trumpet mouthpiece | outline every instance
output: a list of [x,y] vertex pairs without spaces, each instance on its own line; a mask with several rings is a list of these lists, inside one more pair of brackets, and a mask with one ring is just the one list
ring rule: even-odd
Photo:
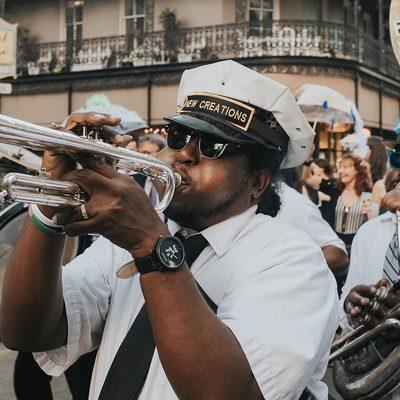
[[176,172],[174,172],[175,180],[175,188],[177,188],[181,185],[182,181],[182,178],[180,174]]

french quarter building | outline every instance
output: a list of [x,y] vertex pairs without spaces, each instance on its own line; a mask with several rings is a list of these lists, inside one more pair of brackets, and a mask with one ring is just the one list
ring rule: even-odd
[[[162,116],[173,114],[179,79],[184,69],[217,60],[234,59],[286,85],[294,92],[305,83],[314,83],[331,87],[354,101],[367,127],[376,135],[389,136],[400,112],[400,70],[391,47],[388,22],[390,0],[121,0],[1,0],[4,20],[19,24],[18,67],[18,78],[4,80],[13,83],[13,94],[1,96],[1,113],[32,122],[46,125],[63,120],[67,114],[85,105],[86,100],[96,93],[105,93],[112,102],[136,110],[151,126],[163,124]],[[319,137],[321,152],[328,148],[336,148],[342,132]]]

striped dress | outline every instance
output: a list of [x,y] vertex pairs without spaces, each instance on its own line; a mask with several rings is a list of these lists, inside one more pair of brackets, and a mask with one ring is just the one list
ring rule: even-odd
[[362,213],[362,203],[360,198],[350,207],[346,206],[343,201],[341,196],[339,196],[336,207],[335,212],[335,232],[342,234],[355,234],[359,228],[367,219],[366,215]]

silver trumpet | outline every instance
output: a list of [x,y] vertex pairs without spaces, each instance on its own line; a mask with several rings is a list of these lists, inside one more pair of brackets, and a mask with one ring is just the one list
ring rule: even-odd
[[[40,126],[0,114],[0,143],[15,145],[25,148],[42,151],[49,150],[59,153],[64,153],[68,151],[77,152],[103,157],[117,167],[129,172],[137,172],[161,181],[165,183],[165,191],[164,195],[155,208],[157,212],[162,212],[169,204],[172,199],[175,190],[182,182],[181,176],[172,170],[171,166],[153,157],[109,144],[102,141],[97,137],[79,136],[74,134]],[[76,183],[51,179],[44,175],[35,176],[17,173],[9,173],[4,177],[0,187],[0,202],[18,202],[33,203],[50,206],[78,206],[87,200],[87,195]]]

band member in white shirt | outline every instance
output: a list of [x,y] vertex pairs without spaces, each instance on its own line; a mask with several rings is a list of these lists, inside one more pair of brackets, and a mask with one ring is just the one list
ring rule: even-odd
[[[168,148],[159,153],[183,179],[165,213],[169,220],[166,226],[158,217],[149,199],[137,183],[102,162],[83,155],[74,155],[85,169],[69,171],[59,156],[44,154],[44,167],[55,177],[75,181],[89,193],[89,201],[83,206],[63,211],[42,208],[28,219],[14,251],[6,274],[0,312],[0,335],[8,347],[36,351],[36,360],[46,372],[58,376],[81,355],[99,347],[91,384],[89,399],[128,398],[146,400],[207,399],[327,399],[327,388],[321,381],[325,371],[330,347],[337,326],[338,306],[335,281],[326,264],[321,250],[301,231],[281,225],[272,218],[257,212],[260,199],[267,190],[273,190],[269,184],[278,169],[302,164],[309,153],[314,133],[286,87],[233,61],[224,61],[185,71],[179,87],[177,114],[167,118]],[[35,219],[44,217],[73,235],[90,231],[103,235],[83,254],[61,271],[60,262],[64,238],[60,227],[37,224]],[[139,273],[127,279],[117,277],[127,266],[134,267]],[[71,115],[70,121],[85,116]]]
[[281,182],[279,188],[279,192],[281,200],[281,208],[275,219],[281,223],[292,225],[308,234],[313,241],[322,249],[327,263],[334,275],[339,278],[344,275],[347,270],[349,260],[344,242],[339,238],[328,222],[324,220],[317,206],[304,196],[283,182]]
[[[398,279],[399,267],[398,261],[394,266],[397,270],[397,277],[391,265],[386,260],[388,251],[391,252],[391,246],[396,230],[396,220],[393,212],[400,209],[400,193],[399,189],[394,189],[384,196],[381,204],[389,209],[389,211],[367,222],[360,228],[355,237],[352,246],[352,250],[349,271],[342,293],[340,301],[341,305],[340,325],[345,331],[349,331],[357,327],[356,321],[360,314],[364,306],[368,304],[369,300],[375,296],[378,285],[383,284],[388,281],[392,283]],[[397,389],[389,395],[384,399],[400,400],[400,390]],[[386,269],[390,268],[388,275]]]
[[[376,284],[383,279],[390,281],[396,280],[392,275],[385,270],[385,265],[387,265],[386,256],[396,231],[396,220],[393,212],[400,209],[400,189],[393,189],[383,197],[382,203],[389,211],[364,224],[357,233],[352,248],[352,253],[350,262],[349,271],[340,299],[342,305],[341,310],[340,324],[345,331],[356,327],[355,319],[360,315],[361,309],[376,293]],[[393,187],[395,186],[397,182],[393,182]]]

